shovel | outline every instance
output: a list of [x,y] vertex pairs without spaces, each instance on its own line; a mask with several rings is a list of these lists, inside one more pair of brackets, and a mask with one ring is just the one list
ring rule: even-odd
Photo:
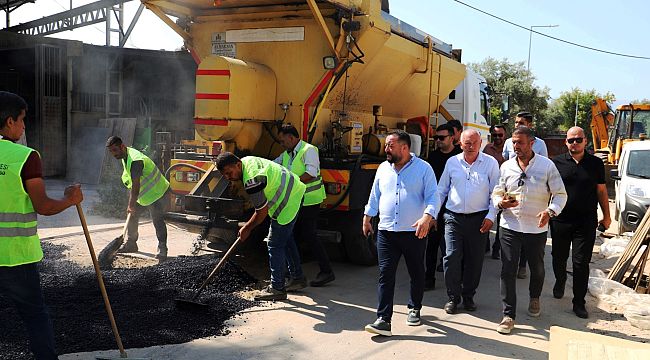
[[[104,283],[103,278],[89,233],[84,215],[80,204],[77,204],[76,207],[82,226],[91,257],[101,293],[111,326],[120,354],[120,358],[128,358],[127,354],[124,348],[118,331]],[[96,359],[111,359],[113,358],[100,357],[96,357]],[[140,360],[146,360],[148,359],[140,358]]]
[[111,268],[113,260],[117,252],[123,243],[126,236],[128,224],[132,213],[128,213],[123,230],[122,235],[121,235],[110,242],[100,251],[97,257],[98,261],[100,265],[100,268],[105,269]]
[[219,271],[234,252],[240,241],[239,236],[209,275],[202,284],[197,290],[192,297],[188,299],[176,298],[175,301],[177,306],[187,308],[189,309],[194,308],[203,308],[208,306],[204,303],[197,300],[200,295],[207,285]]

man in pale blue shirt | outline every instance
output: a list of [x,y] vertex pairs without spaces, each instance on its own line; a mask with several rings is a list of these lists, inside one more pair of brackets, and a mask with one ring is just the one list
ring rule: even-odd
[[399,130],[389,134],[386,139],[385,149],[387,160],[380,165],[376,173],[368,202],[365,208],[362,231],[366,237],[372,234],[371,218],[379,215],[377,246],[380,274],[378,285],[378,297],[379,302],[377,312],[378,319],[373,323],[366,326],[365,330],[371,333],[391,337],[391,323],[396,273],[400,258],[404,256],[411,281],[409,309],[406,325],[415,326],[420,324],[420,312],[424,290],[424,280],[425,276],[424,259],[427,242],[427,236],[433,217],[437,181],[430,165],[410,152],[411,141],[408,133]]
[[481,152],[481,136],[475,129],[467,129],[461,133],[461,147],[463,152],[449,159],[438,185],[435,214],[439,213],[443,200],[447,198],[446,211],[443,216],[444,224],[436,224],[436,226],[444,226],[446,253],[443,260],[444,275],[449,299],[443,309],[449,314],[456,314],[458,304],[462,301],[466,311],[476,311],[476,306],[473,299],[481,277],[485,245],[496,215],[496,211],[490,200],[493,188],[497,185],[500,175],[498,162],[492,157]]

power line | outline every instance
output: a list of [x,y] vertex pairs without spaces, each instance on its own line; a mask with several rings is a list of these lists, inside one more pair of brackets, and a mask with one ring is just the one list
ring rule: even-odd
[[580,44],[559,38],[552,36],[539,32],[505,19],[482,10],[463,2],[458,0],[453,0],[459,3],[474,10],[507,23],[516,27],[523,29],[528,32],[532,32],[545,37],[561,42],[578,47],[598,52],[624,57],[647,60],[650,60],[650,57],[641,56],[619,53],[600,49]]

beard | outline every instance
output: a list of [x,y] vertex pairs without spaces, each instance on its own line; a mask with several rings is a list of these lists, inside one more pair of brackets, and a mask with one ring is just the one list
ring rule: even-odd
[[387,161],[392,164],[395,163],[399,162],[401,159],[398,155],[390,154],[392,153],[387,153]]

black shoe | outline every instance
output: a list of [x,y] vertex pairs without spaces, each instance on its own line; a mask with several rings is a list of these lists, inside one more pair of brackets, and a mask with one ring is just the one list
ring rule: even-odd
[[392,336],[391,327],[391,323],[387,322],[381,318],[378,318],[374,323],[366,325],[365,327],[365,331],[366,331],[373,334],[385,336]]
[[253,297],[255,301],[268,301],[287,300],[287,292],[284,290],[278,290],[269,285],[269,286]]
[[289,279],[291,280],[285,282],[285,290],[288,292],[292,292],[301,290],[307,287],[308,285],[306,277],[303,276],[302,278],[293,279]]
[[335,280],[335,276],[333,272],[319,272],[315,279],[310,282],[310,286],[315,287],[320,287]]
[[493,259],[498,260],[500,259],[500,255],[499,251],[492,251],[491,258]]
[[553,289],[553,294],[554,298],[559,299],[560,299],[564,296],[565,286],[565,281],[556,281],[554,286]]
[[457,311],[458,303],[452,299],[451,299],[444,305],[444,309],[447,314],[455,314]]
[[424,289],[425,291],[434,290],[435,288],[435,278],[433,279],[426,279],[424,285]]
[[134,253],[138,252],[138,247],[136,242],[135,241],[131,242],[128,241],[123,244],[123,246],[116,252],[121,253]]
[[471,311],[475,311],[477,308],[475,303],[471,297],[466,297],[463,299],[463,303],[464,309],[471,312]]
[[574,303],[573,308],[573,312],[580,318],[581,318],[585,319],[589,317],[588,313],[584,305],[575,305]]

